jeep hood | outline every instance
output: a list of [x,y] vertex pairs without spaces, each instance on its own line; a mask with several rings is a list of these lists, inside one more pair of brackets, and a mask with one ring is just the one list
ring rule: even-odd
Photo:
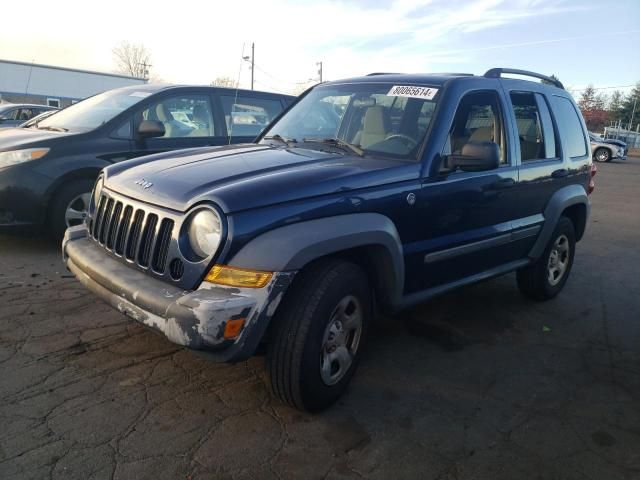
[[340,192],[417,178],[419,173],[419,164],[383,159],[365,158],[302,148],[286,148],[255,144],[200,149],[191,149],[150,156],[116,164],[105,169],[105,187],[138,200],[179,211],[186,211],[191,205],[204,201],[213,201],[227,213],[310,197]]

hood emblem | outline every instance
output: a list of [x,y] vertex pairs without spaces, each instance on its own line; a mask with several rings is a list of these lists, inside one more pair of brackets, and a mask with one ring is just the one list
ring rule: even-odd
[[150,188],[153,184],[152,182],[148,182],[143,178],[134,182],[135,184],[140,186],[144,189],[146,189]]

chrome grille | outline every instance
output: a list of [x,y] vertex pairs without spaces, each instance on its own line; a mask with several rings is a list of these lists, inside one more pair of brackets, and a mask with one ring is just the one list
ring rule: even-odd
[[170,218],[163,218],[157,214],[149,212],[145,209],[124,200],[112,198],[104,193],[100,199],[94,216],[89,223],[90,236],[105,248],[118,256],[122,256],[143,268],[150,268],[161,275],[165,270],[174,227],[174,220]]

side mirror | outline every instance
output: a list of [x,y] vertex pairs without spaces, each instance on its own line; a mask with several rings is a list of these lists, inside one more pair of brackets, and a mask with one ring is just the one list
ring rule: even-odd
[[148,138],[161,137],[165,135],[165,129],[163,123],[159,121],[149,120],[143,120],[138,127],[138,137],[143,139]]
[[495,142],[485,141],[470,141],[462,146],[461,155],[449,155],[449,167],[453,169],[458,168],[463,171],[468,171],[472,172],[492,170],[498,168],[500,163],[500,148]]

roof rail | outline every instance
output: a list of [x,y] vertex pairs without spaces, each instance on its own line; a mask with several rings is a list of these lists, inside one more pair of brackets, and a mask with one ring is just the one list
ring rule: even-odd
[[525,70],[506,68],[493,68],[484,73],[484,77],[491,78],[500,78],[504,74],[514,74],[532,77],[540,79],[554,85],[559,88],[564,89],[563,84],[558,80],[554,78],[538,73]]
[[367,76],[373,76],[384,75],[395,74],[399,74],[396,72],[374,72],[366,75]]

